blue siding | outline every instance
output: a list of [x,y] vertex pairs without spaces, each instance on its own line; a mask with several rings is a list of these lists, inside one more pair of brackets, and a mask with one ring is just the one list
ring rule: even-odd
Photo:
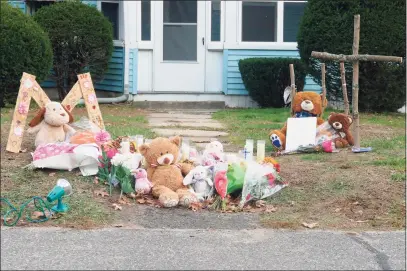
[[[299,53],[295,50],[224,50],[224,55],[223,62],[224,60],[223,77],[223,90],[225,94],[230,95],[248,95],[242,80],[238,65],[239,60],[241,59],[259,57],[284,57],[299,58]],[[304,88],[305,91],[310,91],[321,92],[321,87],[314,81],[312,77],[306,76],[306,82]]]
[[81,2],[90,6],[98,7],[97,6],[97,0],[82,0]]
[[138,74],[138,49],[130,49],[129,58],[129,91],[133,94],[137,94]]
[[108,71],[105,73],[103,81],[95,83],[95,89],[99,90],[103,90],[115,92],[123,92],[124,88],[124,63],[125,55],[123,47],[115,47],[109,65]]
[[26,7],[25,0],[8,0],[9,4],[20,9],[23,13],[26,13]]

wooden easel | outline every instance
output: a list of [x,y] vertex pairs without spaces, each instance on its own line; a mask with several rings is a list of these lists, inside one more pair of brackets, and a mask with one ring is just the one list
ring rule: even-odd
[[[16,153],[20,152],[24,131],[30,105],[31,97],[41,108],[51,101],[37,82],[35,76],[24,72],[20,82],[20,86],[9,134],[6,150],[10,152]],[[63,101],[62,104],[70,111],[72,111],[82,97],[83,98],[88,112],[89,119],[97,125],[100,129],[104,130],[105,128],[97,99],[91,78],[90,73],[87,73],[78,75],[78,82],[73,87]]]
[[[353,62],[352,94],[352,114],[354,121],[354,130],[355,148],[360,148],[360,125],[358,108],[359,90],[359,61],[392,62],[398,62],[402,63],[402,57],[389,56],[373,55],[358,55],[359,48],[360,32],[360,15],[354,15],[354,30],[353,51],[353,55],[333,54],[325,52],[319,52],[313,51],[310,56],[322,60],[335,60],[341,62]],[[345,87],[344,91],[346,91],[346,84],[344,81],[344,69],[341,63],[341,70],[343,70],[343,76],[342,83],[343,87]],[[347,100],[345,100],[345,111],[346,109],[346,104]]]

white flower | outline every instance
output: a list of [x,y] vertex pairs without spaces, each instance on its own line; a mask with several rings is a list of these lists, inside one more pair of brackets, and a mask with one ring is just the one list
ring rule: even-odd
[[129,169],[130,171],[138,168],[142,159],[141,154],[137,153],[127,153],[125,154],[117,153],[111,160],[112,165],[117,166],[121,165]]

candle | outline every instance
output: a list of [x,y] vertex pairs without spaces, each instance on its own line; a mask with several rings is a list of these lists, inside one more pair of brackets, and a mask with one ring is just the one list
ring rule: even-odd
[[139,151],[140,146],[143,145],[144,140],[143,135],[137,135],[137,150]]
[[246,160],[250,161],[253,160],[253,154],[254,144],[254,140],[252,139],[246,139],[246,143],[245,147],[246,151]]
[[122,138],[122,140],[120,144],[121,148],[120,151],[122,154],[126,154],[130,152],[130,143],[128,138]]
[[257,143],[257,162],[260,163],[264,160],[265,156],[265,140],[258,140]]

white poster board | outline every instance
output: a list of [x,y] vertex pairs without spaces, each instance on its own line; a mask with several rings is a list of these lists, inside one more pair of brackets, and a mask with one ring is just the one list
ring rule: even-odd
[[288,118],[287,123],[287,127],[286,144],[285,151],[293,151],[297,150],[300,145],[306,146],[309,145],[315,145],[316,136],[316,132],[317,118],[315,117],[308,117],[304,118]]

